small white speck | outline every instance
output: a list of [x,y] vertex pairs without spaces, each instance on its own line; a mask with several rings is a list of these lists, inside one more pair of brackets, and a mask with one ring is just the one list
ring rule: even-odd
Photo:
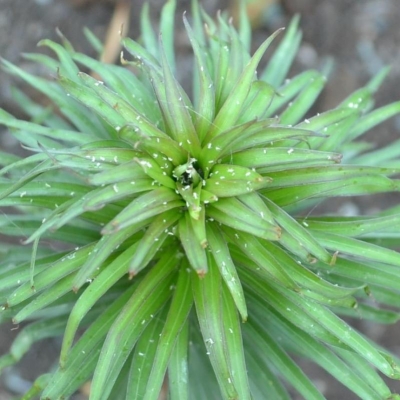
[[117,184],[114,184],[113,187],[114,192],[117,193],[118,193],[118,189]]
[[150,162],[143,160],[141,160],[140,163],[142,165],[149,168],[152,168],[152,166]]
[[306,119],[303,121],[307,124],[308,124],[311,122],[307,119]]
[[292,154],[294,150],[295,149],[291,148],[287,151],[288,154]]

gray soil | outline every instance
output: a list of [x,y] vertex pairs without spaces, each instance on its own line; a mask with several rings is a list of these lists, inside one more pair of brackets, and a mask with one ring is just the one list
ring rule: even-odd
[[[255,33],[255,43],[259,43],[276,28],[286,25],[295,13],[301,13],[301,26],[304,34],[302,46],[294,67],[296,71],[320,66],[325,57],[332,56],[335,61],[335,68],[326,89],[320,98],[317,111],[323,111],[334,106],[350,93],[364,84],[385,65],[392,65],[392,71],[376,97],[377,107],[399,99],[400,65],[400,9],[398,0],[282,0],[279,7],[273,7],[263,17],[263,22]],[[92,54],[82,33],[83,26],[88,26],[100,39],[104,38],[113,10],[112,1],[87,1],[87,6],[73,7],[73,1],[61,0],[0,0],[0,56],[31,72],[42,73],[37,66],[21,57],[21,53],[41,51],[36,45],[43,38],[57,39],[55,28],[59,28],[78,50]],[[22,361],[18,366],[7,371],[0,384],[0,400],[8,400],[25,389],[35,377],[47,368],[52,366],[57,355],[59,342],[47,340],[39,343]],[[331,379],[328,374],[312,365],[303,362],[304,368],[329,400],[350,400],[358,398]],[[390,350],[400,356],[400,326],[372,326],[364,321],[356,321],[355,325]],[[343,212],[356,213],[361,211],[370,213],[399,202],[399,195],[348,200],[339,202]],[[368,134],[368,139],[380,146],[397,139],[400,131],[400,117],[392,119]],[[11,100],[11,85],[24,87],[0,71],[0,107],[21,117],[21,114]],[[180,24],[177,29],[183,80],[187,80],[191,73],[187,41],[180,34],[183,30]],[[5,325],[0,327],[0,354],[4,354],[18,331],[18,327]],[[132,9],[130,37],[138,37],[138,17],[143,0],[132,0]],[[0,126],[0,148],[20,151],[13,139]],[[207,0],[202,2],[207,11],[213,13],[219,8],[223,8],[228,1]],[[153,17],[157,20],[162,1],[152,0],[150,4]],[[180,10],[189,9],[190,1],[178,1]],[[400,383],[390,382],[390,387],[400,393]],[[84,399],[83,395],[77,395],[76,399]]]

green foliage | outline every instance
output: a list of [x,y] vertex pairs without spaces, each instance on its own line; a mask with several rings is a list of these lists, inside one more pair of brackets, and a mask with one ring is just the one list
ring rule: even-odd
[[[2,245],[0,267],[1,321],[29,322],[18,334],[8,354],[0,358],[0,369],[18,362],[36,340],[64,335],[58,369],[39,378],[24,400],[38,395],[47,400],[67,398],[91,378],[91,400],[122,399],[156,400],[166,378],[170,399],[288,399],[292,389],[308,400],[325,398],[291,357],[297,355],[313,361],[363,399],[396,399],[378,372],[392,379],[400,379],[398,360],[345,322],[341,316],[392,324],[400,319],[400,254],[392,247],[400,237],[400,210],[398,206],[372,216],[308,215],[309,209],[327,199],[399,191],[400,141],[378,151],[359,140],[364,133],[400,111],[400,102],[373,110],[373,94],[387,73],[386,69],[363,88],[355,92],[334,109],[309,117],[310,111],[326,81],[324,74],[313,69],[285,81],[301,39],[297,17],[292,21],[265,70],[257,74],[258,65],[278,31],[250,57],[250,29],[243,9],[238,30],[221,14],[215,22],[193,2],[190,24],[184,16],[184,22],[194,53],[193,98],[188,96],[177,79],[173,40],[175,1],[167,2],[162,13],[159,39],[152,29],[146,6],[142,12],[142,40],[123,39],[123,66],[106,65],[76,51],[63,36],[61,45],[47,40],[40,42],[54,51],[58,60],[34,53],[27,57],[50,68],[49,79],[39,78],[3,60],[4,68],[50,98],[52,106],[41,107],[17,91],[15,97],[31,121],[22,121],[0,110],[0,120],[33,155],[24,158],[2,153],[0,157],[0,207],[12,207],[0,217],[1,234],[24,239],[22,245]],[[86,35],[98,50],[99,43],[87,30]]]

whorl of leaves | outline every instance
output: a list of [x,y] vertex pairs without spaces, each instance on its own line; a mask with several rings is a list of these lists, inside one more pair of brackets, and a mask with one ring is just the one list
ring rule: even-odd
[[[310,70],[285,81],[301,40],[296,17],[284,34],[274,33],[250,56],[251,31],[243,7],[238,30],[221,13],[215,20],[206,15],[194,0],[190,16],[182,18],[194,53],[193,94],[190,98],[175,77],[174,31],[175,1],[168,1],[162,10],[159,36],[152,29],[147,6],[143,7],[141,40],[123,39],[122,66],[107,65],[76,51],[63,36],[61,45],[45,39],[40,44],[54,50],[57,60],[40,53],[26,56],[50,69],[49,78],[36,77],[3,59],[4,68],[48,97],[52,105],[43,108],[16,90],[15,98],[31,120],[19,120],[0,110],[0,120],[32,154],[24,159],[4,152],[0,154],[0,207],[8,207],[0,217],[1,234],[23,238],[22,245],[1,245],[0,295],[3,306],[0,321],[29,322],[21,330],[7,355],[0,358],[0,369],[18,362],[35,340],[64,336],[57,370],[40,377],[24,399],[40,394],[42,399],[67,398],[92,378],[90,400],[131,399],[157,400],[165,378],[170,399],[289,399],[292,388],[307,400],[325,398],[292,358],[292,354],[312,360],[363,399],[396,399],[377,371],[393,379],[400,378],[399,360],[359,333],[339,316],[344,316],[391,324],[400,318],[400,254],[393,249],[400,237],[400,206],[370,216],[308,215],[308,210],[325,199],[399,191],[400,141],[378,151],[358,138],[379,123],[400,112],[400,102],[374,109],[372,97],[388,70],[384,71],[333,109],[312,117],[308,116],[327,79],[320,71]],[[265,69],[257,73],[258,65],[273,40],[281,40]],[[88,30],[85,35],[98,51],[101,46]]]

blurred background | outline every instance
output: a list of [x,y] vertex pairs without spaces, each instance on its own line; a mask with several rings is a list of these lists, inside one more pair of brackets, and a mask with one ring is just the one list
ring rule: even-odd
[[[300,14],[303,42],[291,74],[309,68],[319,68],[326,57],[333,57],[335,65],[326,88],[318,102],[316,112],[332,108],[351,92],[363,85],[384,66],[388,65],[392,67],[391,73],[376,96],[376,105],[380,106],[400,99],[400,0],[248,0],[248,10],[254,29],[254,43],[255,47],[277,28],[287,25],[293,15]],[[105,45],[104,61],[113,62],[119,53],[118,44],[121,23],[130,37],[135,38],[139,35],[139,15],[144,0],[0,0],[0,56],[35,74],[47,74],[40,67],[23,58],[22,53],[48,51],[35,45],[43,38],[57,39],[56,27],[64,34],[78,51],[95,56],[83,34],[83,28],[88,27]],[[8,400],[23,392],[40,373],[52,366],[57,356],[59,343],[47,340],[39,343],[22,361],[18,366],[7,371],[0,381],[0,400]],[[347,199],[340,203],[341,211],[349,214],[372,213],[389,205],[398,204],[400,199],[398,194],[367,199]],[[326,373],[307,363],[302,363],[328,400],[352,400],[357,398],[340,385],[332,381]],[[357,321],[355,325],[400,357],[400,327],[372,326],[363,321]],[[177,18],[176,33],[180,80],[187,86],[192,74],[190,48],[180,17]],[[25,90],[39,102],[44,100],[22,83],[12,79],[0,70],[0,107],[19,117],[24,117],[12,101],[11,86],[17,86]],[[367,139],[379,146],[400,138],[400,116],[383,124],[368,134]],[[236,0],[199,0],[206,11],[214,16],[218,9],[229,9],[234,16],[237,11]],[[6,325],[0,327],[0,354],[5,354],[18,331],[17,326]],[[21,151],[16,142],[0,126],[0,148],[17,152]],[[156,26],[163,1],[150,0],[150,13]],[[190,10],[190,0],[178,0],[178,15]],[[76,395],[75,400],[85,400],[85,387]],[[400,384],[392,381],[389,386],[400,393]]]

